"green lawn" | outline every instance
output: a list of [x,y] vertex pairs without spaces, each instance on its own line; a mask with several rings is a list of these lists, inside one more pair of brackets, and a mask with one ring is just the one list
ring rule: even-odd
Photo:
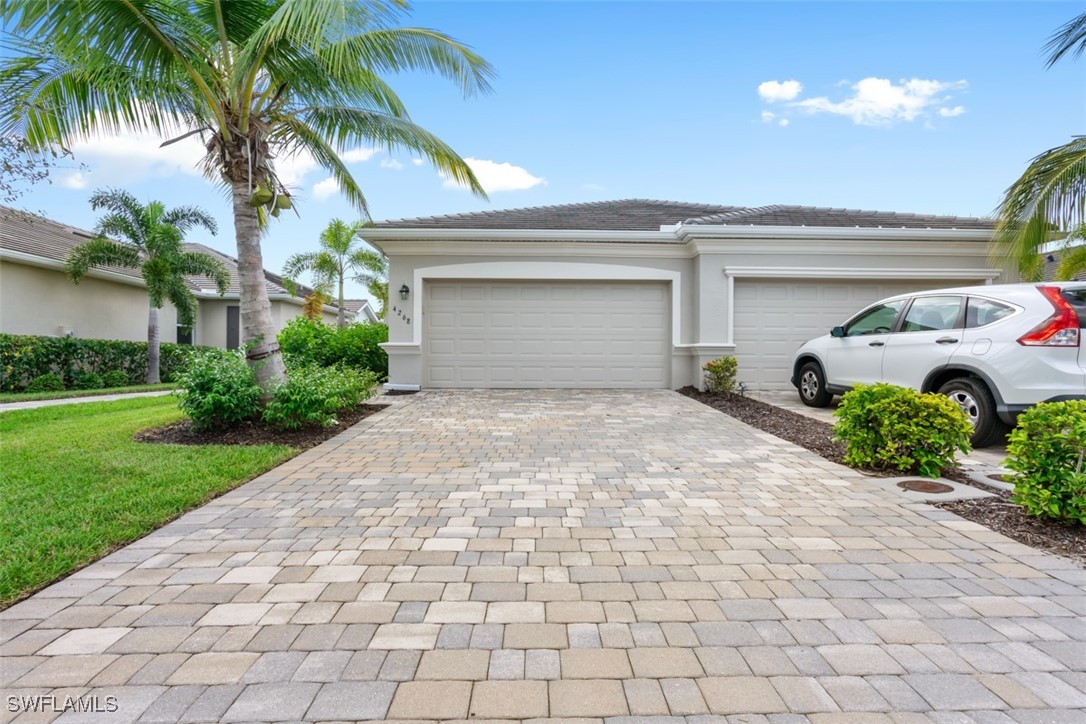
[[42,392],[6,393],[0,393],[0,404],[5,403],[72,398],[138,392],[147,392],[172,389],[177,386],[172,383],[162,383],[154,385],[137,385],[115,388],[108,388],[85,390],[69,390]]
[[127,543],[137,539],[183,513],[292,457],[297,451],[285,446],[188,446],[136,443],[132,435],[140,429],[168,424],[181,418],[175,399],[169,396],[56,406],[0,413],[0,608],[7,605]]

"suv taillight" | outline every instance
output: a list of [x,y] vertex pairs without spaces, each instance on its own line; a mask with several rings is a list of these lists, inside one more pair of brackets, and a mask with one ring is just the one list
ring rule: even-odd
[[1064,299],[1059,288],[1052,286],[1037,286],[1038,291],[1053,305],[1055,311],[1052,315],[1028,333],[1017,340],[1019,344],[1026,346],[1078,347],[1080,336],[1078,315],[1072,305]]

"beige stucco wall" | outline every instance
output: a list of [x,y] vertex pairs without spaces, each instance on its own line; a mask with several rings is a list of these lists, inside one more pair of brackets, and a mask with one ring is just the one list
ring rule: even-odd
[[[390,260],[389,286],[392,296],[387,317],[389,329],[390,385],[416,386],[422,383],[426,341],[420,335],[427,279],[629,279],[657,277],[672,285],[673,352],[671,362],[672,387],[700,383],[700,364],[733,351],[731,305],[735,279],[814,279],[835,280],[891,278],[915,280],[918,288],[993,281],[1013,281],[1009,275],[990,272],[987,243],[975,233],[958,237],[912,234],[898,230],[866,230],[860,233],[815,230],[809,238],[772,238],[761,231],[746,238],[687,237],[684,243],[582,243],[574,241],[494,241],[403,239],[385,239],[378,242]],[[397,290],[405,283],[411,290],[409,300],[400,300]]]
[[[48,336],[60,336],[72,332],[78,338],[146,341],[149,305],[147,293],[144,287],[87,276],[77,286],[61,271],[3,260],[0,264],[0,331],[5,333]],[[159,313],[161,341],[175,342],[176,312],[168,303]]]

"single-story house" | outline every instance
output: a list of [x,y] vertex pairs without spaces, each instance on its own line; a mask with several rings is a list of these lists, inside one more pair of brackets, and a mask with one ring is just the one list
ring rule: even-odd
[[[64,273],[64,263],[73,248],[93,237],[92,233],[45,218],[0,206],[0,333],[141,341],[147,340],[148,295],[139,270],[109,267],[91,270],[77,286]],[[222,260],[233,278],[226,294],[221,297],[210,279],[193,276],[187,280],[198,302],[196,324],[188,330],[178,326],[176,311],[168,302],[159,314],[161,341],[236,348],[240,340],[240,291],[236,259],[202,244],[189,242],[187,249],[210,254]],[[277,331],[291,319],[301,314],[307,287],[299,287],[297,297],[289,293],[281,276],[265,271],[265,278]],[[358,306],[357,319],[377,319],[367,302]],[[338,308],[327,304],[322,311],[325,322],[335,323]]]
[[345,311],[346,316],[349,321],[368,322],[375,323],[380,321],[377,313],[368,299],[344,299],[342,305]]
[[635,199],[483,212],[379,222],[365,237],[389,257],[389,387],[394,388],[494,387],[675,388],[702,382],[701,364],[725,354],[737,357],[740,379],[750,390],[788,389],[793,351],[809,338],[823,334],[871,301],[910,290],[1007,281],[1011,278],[989,264],[988,245],[995,223],[986,219],[778,205],[752,208]]

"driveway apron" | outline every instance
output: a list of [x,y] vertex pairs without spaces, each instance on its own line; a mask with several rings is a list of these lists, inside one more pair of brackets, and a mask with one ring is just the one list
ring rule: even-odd
[[465,720],[660,717],[701,722],[714,715],[733,721],[1084,722],[1086,707],[1086,571],[1072,562],[1028,548],[971,522],[872,486],[861,476],[670,391],[429,391],[396,399],[389,409],[1,613],[5,721],[22,717],[12,703],[55,694],[47,710],[59,711],[67,698],[116,707],[109,713],[64,712],[61,721]]

